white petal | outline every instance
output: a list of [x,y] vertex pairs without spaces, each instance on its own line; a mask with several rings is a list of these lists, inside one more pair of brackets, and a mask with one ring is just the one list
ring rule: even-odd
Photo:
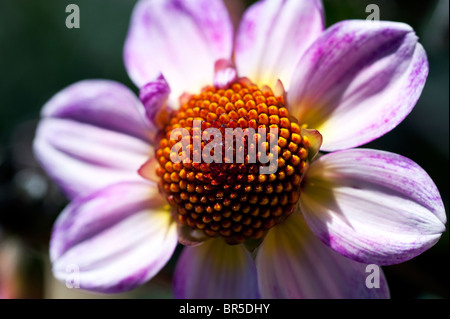
[[172,90],[171,103],[175,103],[182,93],[198,93],[201,87],[212,83],[214,74],[214,63],[219,59],[231,59],[233,29],[227,11],[221,0],[142,0],[137,3],[133,13],[131,23],[124,50],[125,65],[130,76],[137,86],[140,87],[155,79],[162,73]]
[[372,270],[366,264],[358,263],[335,252],[320,242],[309,229],[300,213],[296,212],[281,224],[270,230],[258,250],[256,262],[258,271],[258,280],[262,298],[350,298],[359,299],[368,298],[389,298],[389,292],[384,274],[381,269]]
[[226,299],[257,298],[258,294],[255,265],[249,252],[241,245],[229,245],[221,238],[206,240],[203,244],[196,246],[185,247],[178,262],[174,277],[174,293],[177,298],[202,299],[202,298],[215,299],[228,298]]
[[410,259],[425,251],[435,244],[445,230],[445,210],[437,188],[427,173],[411,160],[392,153],[366,149],[355,149],[332,153],[324,156],[312,163],[303,180],[300,202],[301,209],[310,228],[320,239],[336,251],[357,261],[386,265],[400,263]]
[[144,107],[133,93],[123,85],[111,81],[95,80],[88,80],[73,84],[55,95],[44,107],[42,111],[43,120],[39,124],[33,146],[38,160],[47,172],[71,198],[94,191],[111,184],[122,181],[140,180],[137,169],[155,152],[150,144],[150,137],[149,122],[146,118]]
[[252,81],[260,85],[268,85],[274,87],[279,78],[288,90],[294,68],[305,51],[316,38],[322,33],[324,26],[323,12],[320,1],[312,0],[265,0],[256,3],[246,11],[242,19],[236,39],[235,57],[239,75],[248,77]]
[[51,258],[55,277],[69,285],[76,285],[83,289],[105,293],[118,292],[129,290],[151,279],[166,263],[170,258],[177,244],[176,226],[155,186],[145,183],[121,183],[101,190],[91,195],[75,199],[62,213],[55,224],[51,241]]
[[154,148],[147,143],[134,137],[79,122],[63,119],[54,119],[50,118],[42,120],[39,126],[34,144],[34,151],[45,170],[70,198],[89,193],[120,181],[137,181],[142,180],[138,173],[139,167],[154,154]]
[[423,89],[428,72],[428,62],[424,49],[417,41],[417,37],[411,27],[402,23],[383,21],[350,20],[338,23],[327,29],[309,48],[296,67],[288,94],[288,105],[291,115],[295,116],[302,124],[307,124],[309,128],[316,129],[324,136],[322,150],[332,151],[359,146],[380,137],[394,128],[409,114],[416,103]]

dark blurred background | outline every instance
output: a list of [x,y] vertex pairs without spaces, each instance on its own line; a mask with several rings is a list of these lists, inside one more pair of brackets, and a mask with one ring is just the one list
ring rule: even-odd
[[[73,82],[91,78],[111,79],[125,84],[137,92],[125,71],[122,59],[122,49],[135,0],[0,0],[0,298],[97,298],[102,296],[67,289],[52,278],[48,258],[48,243],[53,222],[67,201],[39,167],[33,157],[31,146],[41,107],[52,95]],[[392,0],[324,0],[327,26],[344,19],[364,19],[370,14],[365,11],[368,4],[379,5],[381,19],[405,22],[415,29],[428,54],[430,71],[424,91],[413,112],[395,129],[381,138],[364,146],[394,152],[410,158],[426,170],[438,186],[448,214],[449,176],[449,50],[448,34],[449,0],[421,1]],[[449,298],[449,238],[448,230],[433,248],[409,262],[384,268],[393,298],[401,299],[422,298]],[[112,297],[171,298],[171,278],[176,256],[151,282],[130,293]],[[66,29],[66,6],[71,3],[79,5],[81,22],[79,29]],[[227,4],[236,25],[244,9],[255,1],[228,0]]]

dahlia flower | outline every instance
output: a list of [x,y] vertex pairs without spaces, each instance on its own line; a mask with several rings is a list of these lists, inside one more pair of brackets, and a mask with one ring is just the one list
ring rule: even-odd
[[[158,273],[171,257],[178,243],[185,245],[174,273],[174,296],[183,298],[388,298],[389,290],[382,271],[376,288],[366,285],[368,264],[389,265],[407,261],[433,246],[445,230],[446,215],[437,187],[424,170],[407,158],[383,151],[356,148],[389,132],[407,116],[419,98],[428,74],[427,56],[412,28],[404,23],[357,20],[339,22],[325,30],[323,9],[320,0],[265,0],[257,2],[246,11],[235,36],[228,14],[221,0],[141,0],[136,4],[124,48],[124,62],[129,75],[139,89],[139,99],[122,84],[106,80],[87,80],[76,83],[58,93],[44,106],[34,145],[35,154],[44,168],[71,200],[55,223],[50,244],[50,253],[54,275],[63,282],[67,279],[69,266],[77,265],[80,288],[105,293],[126,291],[146,282]],[[188,129],[187,144],[195,154],[193,120],[201,120],[201,129],[248,128],[275,128],[277,135],[276,145],[267,154],[278,153],[276,172],[260,175],[261,164],[247,161],[240,163],[175,162],[172,147],[182,140],[171,140],[171,131],[181,128]],[[199,142],[204,150],[207,139]]]

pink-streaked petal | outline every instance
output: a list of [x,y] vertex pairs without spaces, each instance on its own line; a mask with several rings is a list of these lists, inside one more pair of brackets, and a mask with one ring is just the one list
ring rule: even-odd
[[281,224],[271,229],[258,249],[256,261],[260,291],[263,298],[321,298],[360,299],[389,298],[389,291],[383,271],[379,267],[379,282],[375,276],[368,281],[378,285],[370,289],[366,284],[367,277],[372,274],[377,275],[372,271],[366,271],[367,265],[349,259],[332,250],[321,242],[311,231],[306,224],[302,215],[297,211]]
[[132,136],[84,123],[66,119],[43,118],[37,130],[34,145],[34,153],[42,166],[53,180],[58,184],[69,198],[73,198],[79,195],[86,194],[112,184],[122,181],[137,181],[142,180],[138,173],[139,167],[153,155],[153,147],[142,140]]
[[164,201],[159,194],[156,186],[144,182],[116,184],[85,197],[78,197],[64,210],[54,225],[50,246],[51,259],[55,277],[64,282],[72,280],[71,284],[78,284],[80,289],[106,293],[120,292],[129,290],[151,279],[166,263],[170,258],[177,244],[176,226]]
[[185,247],[178,261],[174,276],[174,293],[176,298],[197,299],[220,299],[224,298],[229,299],[245,299],[258,297],[258,292],[255,266],[252,258],[249,252],[241,245],[229,245],[221,238],[207,240],[203,244],[193,247]]
[[234,82],[237,78],[237,72],[234,65],[231,61],[223,59],[219,60],[215,63],[215,71],[214,78],[213,82],[215,87],[220,88],[224,88],[228,87],[229,84]]
[[129,75],[136,85],[140,87],[153,80],[162,73],[169,84],[172,92],[171,103],[175,108],[178,99],[183,92],[196,93],[204,86],[210,84],[214,75],[214,64],[218,59],[231,59],[233,29],[227,11],[221,0],[140,0],[134,10],[124,50],[125,65]]
[[393,129],[408,115],[416,103],[423,89],[428,72],[428,63],[424,49],[417,41],[417,37],[411,27],[402,23],[379,21],[353,20],[340,22],[327,29],[305,54],[295,69],[288,96],[288,103],[291,114],[298,118],[300,122],[320,131],[324,138],[322,150],[332,151],[359,146],[379,137]]
[[150,134],[149,130],[148,121],[145,116],[145,111],[143,105],[132,91],[122,84],[113,81],[105,80],[84,80],[71,85],[62,90],[49,100],[44,106],[41,115],[45,117],[65,119],[88,124],[139,138],[145,141],[149,141]]
[[264,0],[256,3],[247,10],[243,17],[236,37],[235,58],[239,76],[249,77],[255,83],[261,85],[265,84],[274,87],[279,78],[289,91],[290,81],[295,66],[305,51],[310,45],[322,32],[324,27],[324,19],[321,1],[317,0]]
[[151,136],[149,122],[146,118],[144,107],[133,93],[127,88],[119,83],[103,80],[86,80],[69,86],[57,94],[44,105],[42,112],[43,118],[38,127],[33,145],[36,157],[46,171],[60,186],[68,197],[72,198],[78,195],[86,194],[110,184],[127,180],[140,180],[136,170],[153,154],[153,148],[149,145]]
[[310,228],[322,241],[338,252],[357,261],[387,265],[404,262],[418,255],[431,247],[438,241],[445,229],[446,218],[445,211],[439,192],[431,179],[423,169],[407,158],[391,153],[367,149],[355,149],[337,152],[322,156],[312,163],[303,180],[303,189],[300,199],[300,207]]
[[160,117],[165,115],[165,113],[171,110],[167,103],[170,93],[170,89],[164,77],[161,75],[154,81],[148,83],[141,88],[139,94],[140,99],[144,106],[146,115],[150,125],[150,132],[152,132],[152,142],[156,134],[159,129],[161,129]]

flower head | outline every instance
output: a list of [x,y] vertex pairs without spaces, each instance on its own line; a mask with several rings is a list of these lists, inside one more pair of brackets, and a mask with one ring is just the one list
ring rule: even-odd
[[131,289],[151,279],[169,260],[178,242],[186,246],[181,254],[174,276],[175,296],[182,298],[325,298],[384,298],[390,295],[382,272],[378,289],[370,289],[365,284],[367,264],[387,265],[407,261],[434,245],[445,230],[446,215],[438,190],[426,172],[410,160],[396,154],[368,149],[353,149],[390,131],[410,113],[420,95],[428,73],[427,58],[412,29],[406,24],[393,22],[343,21],[325,30],[322,3],[317,0],[267,0],[256,3],[245,12],[235,38],[226,9],[220,0],[141,0],[136,4],[124,50],[125,65],[130,76],[140,90],[139,99],[123,85],[105,80],[81,81],[61,91],[45,105],[34,146],[42,165],[72,200],[55,223],[51,243],[51,256],[55,277],[65,281],[67,265],[78,265],[81,288],[101,292],[117,292]]

